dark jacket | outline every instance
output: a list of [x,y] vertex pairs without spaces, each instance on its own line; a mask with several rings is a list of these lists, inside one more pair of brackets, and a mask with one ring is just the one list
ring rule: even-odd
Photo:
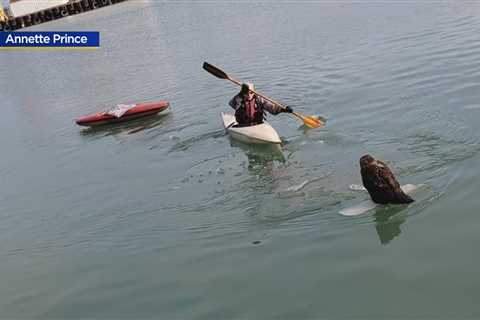
[[255,95],[252,97],[255,102],[256,111],[253,116],[248,114],[246,105],[248,101],[245,101],[244,97],[240,92],[230,100],[229,105],[235,110],[235,114],[237,122],[241,125],[253,125],[258,124],[263,122],[264,114],[266,110],[271,114],[275,115],[283,111],[283,109],[267,100]]

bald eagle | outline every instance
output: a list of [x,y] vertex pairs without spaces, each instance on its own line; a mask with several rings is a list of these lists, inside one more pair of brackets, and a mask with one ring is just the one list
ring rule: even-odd
[[395,178],[393,174],[386,164],[379,160],[374,159],[371,155],[365,155],[360,158],[360,164],[362,180],[364,186],[367,190],[375,203],[384,204],[392,203],[393,204],[397,204],[410,203],[414,201],[411,197],[405,194],[400,187],[400,185]]

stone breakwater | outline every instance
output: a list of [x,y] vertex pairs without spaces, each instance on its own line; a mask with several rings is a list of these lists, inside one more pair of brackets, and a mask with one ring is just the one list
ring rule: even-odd
[[0,21],[0,31],[12,31],[31,26],[77,14],[122,2],[127,0],[75,0],[63,5],[53,7],[21,16],[16,17],[12,17],[6,21]]

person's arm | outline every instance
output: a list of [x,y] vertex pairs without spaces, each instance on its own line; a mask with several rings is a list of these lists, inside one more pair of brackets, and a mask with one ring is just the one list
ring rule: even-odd
[[274,115],[276,115],[283,112],[287,112],[290,113],[294,111],[290,108],[291,107],[286,106],[283,108],[267,100],[262,98],[263,97],[258,97],[258,101],[260,102],[262,108]]
[[237,110],[241,105],[241,100],[237,94],[236,96],[235,96],[230,100],[229,105],[235,110]]

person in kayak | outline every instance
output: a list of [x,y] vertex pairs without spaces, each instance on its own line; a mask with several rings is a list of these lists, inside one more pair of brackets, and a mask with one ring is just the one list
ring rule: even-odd
[[251,90],[255,89],[252,83],[243,83],[240,92],[232,98],[229,104],[235,111],[235,115],[238,126],[250,126],[263,123],[265,116],[265,110],[271,114],[276,115],[283,112],[292,113],[293,109],[288,106],[284,108],[274,104],[267,100],[254,94]]

